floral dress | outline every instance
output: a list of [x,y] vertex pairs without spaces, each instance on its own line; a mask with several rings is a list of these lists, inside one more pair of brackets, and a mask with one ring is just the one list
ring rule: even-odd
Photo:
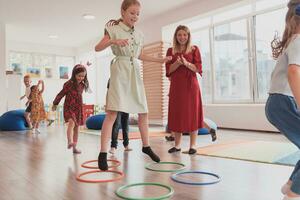
[[37,86],[35,86],[32,90],[30,94],[31,106],[31,120],[34,122],[39,122],[46,119],[46,113],[44,108],[44,104],[42,96],[42,94],[39,90]]
[[83,112],[82,108],[83,104],[82,94],[84,89],[84,84],[82,83],[78,83],[80,84],[74,83],[71,79],[64,84],[63,88],[58,94],[53,102],[53,105],[58,105],[62,98],[65,96],[65,101],[63,107],[64,118],[65,122],[68,122],[70,118],[71,119],[75,122],[76,125],[83,125]]

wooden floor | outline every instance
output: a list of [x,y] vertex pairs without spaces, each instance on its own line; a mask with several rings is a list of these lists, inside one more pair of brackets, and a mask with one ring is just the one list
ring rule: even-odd
[[[222,179],[218,184],[206,186],[189,186],[173,182],[170,178],[170,173],[159,173],[146,170],[143,165],[151,160],[141,153],[141,145],[140,140],[129,141],[133,151],[125,153],[121,144],[115,157],[123,163],[118,169],[124,171],[125,177],[121,181],[110,183],[89,184],[76,181],[75,176],[80,172],[87,171],[79,166],[85,161],[97,158],[99,147],[99,136],[87,134],[80,134],[79,145],[83,153],[79,155],[74,155],[66,147],[65,127],[55,125],[47,129],[42,127],[42,133],[38,135],[27,132],[0,132],[0,200],[7,200],[51,200],[67,199],[72,200],[105,200],[120,199],[113,193],[116,189],[125,184],[140,182],[158,182],[170,185],[176,191],[171,199],[178,200],[279,200],[283,198],[280,189],[292,171],[292,167],[251,162],[196,155],[192,156],[180,153],[173,155],[168,154],[167,150],[172,146],[172,142],[167,142],[162,138],[151,138],[152,147],[161,157],[162,161],[170,161],[181,162],[187,165],[188,169],[209,171],[220,175]],[[233,138],[242,138],[268,140],[285,140],[283,136],[276,134],[222,130],[218,130],[219,141],[229,140]],[[210,144],[210,136],[198,136],[199,147]],[[187,136],[183,139],[183,150],[187,149],[189,141]],[[153,191],[145,191],[139,188],[138,193],[153,194]]]

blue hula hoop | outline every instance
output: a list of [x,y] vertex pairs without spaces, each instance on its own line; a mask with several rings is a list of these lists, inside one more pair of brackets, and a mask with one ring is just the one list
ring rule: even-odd
[[[212,173],[200,171],[184,171],[182,172],[178,172],[172,175],[171,178],[173,181],[184,184],[193,185],[208,185],[215,184],[219,182],[220,182],[221,179],[219,175]],[[192,182],[180,180],[177,178],[180,174],[181,175],[183,174],[200,174],[209,175],[215,177],[216,179],[215,181],[207,182]]]

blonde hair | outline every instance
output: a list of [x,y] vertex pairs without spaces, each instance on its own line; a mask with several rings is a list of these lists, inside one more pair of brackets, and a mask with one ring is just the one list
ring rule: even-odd
[[188,35],[188,40],[185,47],[185,51],[183,52],[187,53],[191,51],[192,50],[191,43],[191,36],[190,31],[188,27],[183,25],[179,25],[176,29],[173,37],[173,51],[174,55],[176,53],[183,53],[180,50],[180,45],[177,39],[177,33],[181,30],[185,31]]
[[[137,0],[123,0],[122,4],[121,5],[121,14],[122,12],[122,11],[126,11],[130,6],[135,5],[141,6],[140,2]],[[106,24],[106,26],[111,26],[118,25],[122,20],[122,18],[120,18],[117,20],[113,19],[108,21]]]
[[285,29],[281,41],[276,33],[272,42],[271,41],[272,52],[273,58],[276,59],[281,55],[283,51],[289,44],[293,38],[293,36],[296,32],[298,27],[300,24],[300,17],[298,12],[296,15],[296,8],[299,7],[298,10],[300,7],[300,0],[290,0],[287,6],[288,7],[288,11],[287,11],[285,20],[286,24],[285,25]]
[[29,74],[27,74],[22,78],[24,79],[22,80],[29,79],[31,78]]

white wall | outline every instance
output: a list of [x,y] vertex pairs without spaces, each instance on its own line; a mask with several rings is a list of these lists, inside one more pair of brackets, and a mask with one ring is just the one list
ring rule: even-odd
[[6,61],[6,37],[5,26],[4,24],[0,22],[0,86],[1,84],[0,91],[1,96],[0,101],[0,115],[1,115],[6,111],[7,103],[7,95],[5,95],[6,85],[7,85],[5,77]]

